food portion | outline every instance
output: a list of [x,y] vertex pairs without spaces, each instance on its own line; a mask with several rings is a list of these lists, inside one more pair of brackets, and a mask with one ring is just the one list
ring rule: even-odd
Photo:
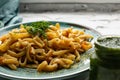
[[71,27],[64,29],[60,29],[60,24],[58,23],[54,24],[56,25],[51,25],[50,23],[43,21],[39,22],[37,22],[30,25],[20,25],[20,28],[17,28],[12,30],[8,33],[0,37],[0,65],[3,66],[7,66],[11,69],[16,71],[18,67],[26,68],[25,67],[29,68],[33,68],[37,69],[38,72],[44,71],[49,72],[54,71],[65,68],[69,68],[74,64],[80,61],[80,55],[91,48],[92,48],[92,44],[88,41],[93,38],[90,34],[87,34],[83,31],[85,30],[78,30]]

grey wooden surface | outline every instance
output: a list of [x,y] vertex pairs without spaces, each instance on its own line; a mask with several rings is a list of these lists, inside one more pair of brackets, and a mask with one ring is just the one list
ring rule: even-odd
[[117,3],[87,3],[79,2],[81,3],[77,2],[71,2],[73,3],[69,2],[71,3],[67,2],[67,3],[62,2],[60,3],[61,2],[57,3],[53,2],[55,3],[52,2],[50,3],[51,2],[47,3],[42,2],[44,3],[40,2],[42,3],[20,3],[20,12],[39,12],[37,13],[42,12],[77,12],[84,11],[89,12],[93,11],[92,12],[96,11],[103,12],[119,12],[120,10],[120,3],[115,2]]

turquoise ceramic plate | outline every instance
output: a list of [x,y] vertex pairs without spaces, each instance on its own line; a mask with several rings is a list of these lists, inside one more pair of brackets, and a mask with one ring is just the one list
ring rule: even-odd
[[[28,80],[33,79],[53,79],[51,80],[56,79],[65,79],[70,78],[76,76],[84,71],[88,70],[89,68],[89,56],[91,52],[92,54],[92,49],[88,50],[90,51],[84,52],[86,53],[82,55],[81,60],[80,62],[75,64],[69,69],[64,69],[53,72],[44,72],[40,73],[36,71],[36,69],[23,68],[19,68],[15,71],[10,69],[9,68],[0,66],[0,76],[3,77],[13,79],[30,79]],[[79,25],[71,23],[63,22],[59,22],[61,26],[61,28],[67,28],[72,26],[73,27],[80,30],[82,29],[82,30],[84,29],[86,33],[90,34],[94,36],[94,39],[92,41],[93,43],[95,39],[99,36],[101,35],[96,31],[90,28],[82,26],[83,25]],[[0,36],[1,36],[11,30],[11,29],[19,27],[20,24],[15,24],[17,25],[14,25],[3,28],[0,29]],[[54,21],[50,21],[54,24],[57,22]],[[27,23],[23,23],[26,24],[31,24],[31,22]]]

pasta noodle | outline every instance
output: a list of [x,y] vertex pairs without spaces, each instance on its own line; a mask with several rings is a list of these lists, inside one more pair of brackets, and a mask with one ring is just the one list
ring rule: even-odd
[[17,70],[18,67],[23,67],[34,68],[39,72],[43,71],[47,71],[49,72],[58,70],[64,68],[69,68],[74,64],[77,62],[79,62],[81,58],[80,55],[92,47],[92,45],[88,40],[92,38],[94,38],[90,35],[85,33],[84,31],[71,28],[72,27],[65,29],[60,29],[60,24],[58,23],[55,24],[57,25],[50,25],[50,28],[49,28],[45,31],[47,36],[47,39],[39,36],[37,35],[34,36],[29,33],[28,32],[24,27],[24,25],[21,25],[19,29],[14,29],[7,34],[4,35],[0,37],[0,65],[3,66],[7,66],[13,70]]

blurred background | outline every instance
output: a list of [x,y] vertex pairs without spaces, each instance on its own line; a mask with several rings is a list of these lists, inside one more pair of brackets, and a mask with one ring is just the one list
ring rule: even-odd
[[119,6],[120,0],[20,0],[20,11],[23,12],[37,12],[52,11],[57,11],[61,12],[62,11],[66,12],[70,11],[74,12],[83,11],[105,11],[103,12],[112,11],[116,11],[120,9],[120,4]]

